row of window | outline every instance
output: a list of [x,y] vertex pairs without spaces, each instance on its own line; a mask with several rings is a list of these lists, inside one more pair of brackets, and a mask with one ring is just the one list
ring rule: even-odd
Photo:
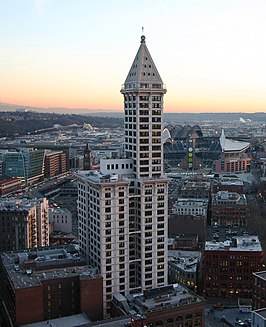
[[[125,94],[124,96],[124,100],[125,102],[128,101],[136,101],[136,96],[133,95],[133,96]],[[147,95],[143,96],[139,96],[139,101],[149,101],[150,97]],[[162,96],[152,96],[151,99],[153,101],[160,101],[162,100]]]

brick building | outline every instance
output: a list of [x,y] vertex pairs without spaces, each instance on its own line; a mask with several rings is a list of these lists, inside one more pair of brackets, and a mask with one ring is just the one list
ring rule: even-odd
[[169,235],[174,237],[178,236],[183,235],[189,236],[192,233],[197,236],[197,242],[199,242],[199,244],[203,244],[205,242],[206,238],[206,221],[207,221],[206,217],[202,216],[192,215],[186,215],[170,214],[169,217]]
[[22,188],[22,184],[20,180],[21,179],[19,179],[15,177],[11,178],[12,177],[6,177],[2,176],[4,177],[0,177],[0,196],[2,196],[10,193],[16,191],[20,190]]
[[3,321],[3,325],[8,327],[51,319],[76,314],[83,312],[93,320],[98,320],[102,319],[102,310],[103,306],[102,293],[102,278],[96,274],[94,270],[87,266],[85,261],[80,258],[74,249],[64,247],[42,248],[20,252],[4,253],[0,254],[0,315]]
[[203,250],[204,264],[204,293],[206,297],[239,298],[249,298],[252,296],[253,282],[253,273],[262,270],[263,260],[263,251],[261,245],[257,236],[238,236],[231,240],[233,241],[217,242],[206,242],[204,252]]
[[232,226],[239,227],[245,227],[247,224],[247,200],[245,195],[234,192],[223,191],[219,191],[218,193],[212,195],[211,212],[211,226],[228,227]]
[[138,315],[142,322],[139,324],[135,324],[135,326],[143,326],[144,324],[149,327],[154,326],[180,326],[203,327],[205,322],[205,309],[204,300],[189,290],[177,284],[175,284],[159,288],[147,290],[140,294],[132,296],[133,295],[124,296],[120,294],[114,294],[111,304],[111,312],[114,317],[130,314],[133,315]]
[[244,192],[244,185],[243,181],[238,179],[239,178],[221,178],[217,184],[213,186],[213,192],[218,193],[216,192],[222,191],[235,192],[239,194],[243,194]]
[[208,200],[210,195],[210,191],[211,183],[206,179],[200,176],[201,177],[194,178],[190,178],[186,180],[181,188],[179,197],[185,199],[185,198],[194,199],[206,199]]
[[47,150],[46,149],[45,154],[45,155],[44,176],[50,178],[48,177],[53,177],[61,174],[67,171],[67,155],[65,152],[61,151],[53,151]]
[[220,138],[220,142],[221,150],[220,158],[215,162],[215,171],[218,172],[232,173],[239,172],[246,172],[250,171],[250,165],[251,159],[245,151],[249,148],[250,144],[249,142],[244,142],[225,138],[224,130],[222,130]]

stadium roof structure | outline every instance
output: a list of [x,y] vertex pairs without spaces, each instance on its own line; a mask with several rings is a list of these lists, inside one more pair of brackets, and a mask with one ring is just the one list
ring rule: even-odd
[[226,138],[224,133],[224,129],[222,129],[221,135],[219,141],[220,139],[220,143],[222,150],[222,152],[242,152],[246,150],[250,145],[250,143],[248,142],[238,141]]

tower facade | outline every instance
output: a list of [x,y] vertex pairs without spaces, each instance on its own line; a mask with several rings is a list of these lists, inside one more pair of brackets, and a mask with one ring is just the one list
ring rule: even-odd
[[124,97],[125,125],[125,159],[105,159],[100,161],[100,172],[81,172],[79,176],[79,193],[78,202],[80,247],[82,252],[93,266],[98,268],[103,277],[103,281],[105,313],[108,314],[109,304],[113,294],[118,292],[123,294],[139,292],[146,289],[156,288],[167,284],[167,268],[168,206],[168,180],[163,174],[163,143],[162,139],[163,125],[163,98],[166,90],[159,74],[145,43],[145,36],[142,36],[139,49],[121,91]]

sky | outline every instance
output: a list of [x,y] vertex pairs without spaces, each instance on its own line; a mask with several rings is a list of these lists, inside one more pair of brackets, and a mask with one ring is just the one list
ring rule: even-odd
[[147,46],[167,89],[164,105],[165,112],[251,112],[266,111],[266,0],[94,0],[0,0],[0,102],[37,107],[86,108],[96,110],[123,110],[123,99],[120,91],[139,47],[143,26]]

